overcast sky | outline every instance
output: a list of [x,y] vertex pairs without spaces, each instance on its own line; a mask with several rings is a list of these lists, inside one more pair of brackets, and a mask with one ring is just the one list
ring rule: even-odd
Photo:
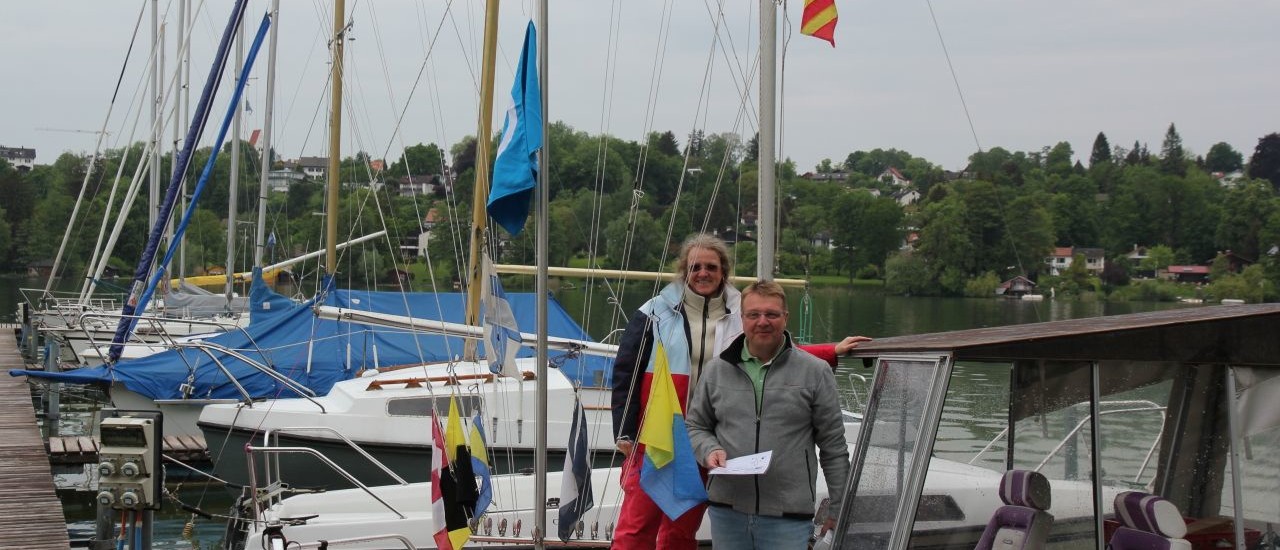
[[[1007,0],[935,0],[931,5],[969,110],[967,118],[927,3],[920,0],[836,0],[840,14],[835,47],[794,31],[778,51],[784,55],[782,157],[793,158],[803,173],[826,157],[838,162],[857,149],[898,148],[955,170],[979,147],[1031,151],[1066,140],[1085,163],[1097,132],[1104,131],[1113,145],[1131,146],[1136,139],[1158,152],[1168,125],[1175,122],[1187,151],[1203,155],[1215,142],[1226,141],[1248,158],[1259,138],[1280,128],[1280,2],[1265,0],[1206,2],[1202,0],[1076,0],[1050,3]],[[757,1],[726,0],[718,32],[710,1],[553,0],[550,30],[550,117],[582,131],[638,141],[648,131],[674,131],[682,143],[690,131],[755,133]],[[36,148],[39,163],[52,163],[62,151],[90,152],[105,118],[140,12],[143,20],[108,126],[110,148],[142,138],[148,119],[134,126],[149,46],[150,1],[6,1],[0,11],[0,41],[7,56],[0,94],[0,146]],[[481,1],[347,0],[355,40],[349,41],[343,156],[360,149],[394,161],[402,145],[436,142],[445,148],[476,131]],[[285,0],[281,22],[274,144],[283,157],[325,156],[327,3]],[[493,126],[499,129],[531,3],[504,2]],[[232,2],[219,0],[200,6],[192,34],[192,89],[200,91]],[[265,52],[246,95],[251,109],[243,133],[262,127],[265,102]],[[210,144],[230,98],[225,89],[215,100],[215,117],[202,143]],[[245,27],[255,30],[269,3],[251,0]],[[798,30],[802,1],[790,0],[783,16]],[[172,45],[165,58],[167,84],[176,62]],[[159,9],[176,21],[176,3],[162,0]],[[744,112],[743,78],[751,78]],[[167,26],[172,44],[177,23]]]

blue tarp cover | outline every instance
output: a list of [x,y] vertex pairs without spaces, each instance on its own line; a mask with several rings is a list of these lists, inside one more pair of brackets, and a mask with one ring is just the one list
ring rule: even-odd
[[[446,360],[462,355],[464,343],[462,338],[410,333],[406,331],[318,319],[311,310],[315,299],[297,304],[255,283],[251,296],[252,322],[246,330],[229,332],[206,340],[242,352],[323,395],[337,382],[351,377],[360,370]],[[145,358],[120,361],[112,367],[98,366],[57,373],[14,369],[9,373],[52,381],[87,384],[109,382],[122,382],[128,389],[153,399],[182,399],[181,384],[190,383],[193,387],[191,398],[237,398],[241,397],[206,352],[192,349],[165,351]],[[466,296],[459,293],[414,293],[336,290],[324,294],[323,304],[335,307],[463,323]],[[572,380],[588,386],[609,383],[610,359],[598,357],[564,357],[564,352],[553,352],[550,359]],[[296,394],[239,360],[214,353],[254,398],[292,397]],[[548,335],[589,341],[589,337],[554,299],[548,299]],[[507,293],[521,331],[534,332],[536,307],[534,293]],[[529,345],[520,350],[519,357],[533,357],[534,349]],[[478,354],[483,355],[483,346],[478,346]]]

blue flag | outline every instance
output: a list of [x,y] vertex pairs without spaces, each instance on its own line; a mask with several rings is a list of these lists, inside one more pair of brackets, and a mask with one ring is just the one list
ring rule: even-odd
[[675,443],[674,456],[672,462],[660,467],[655,464],[651,456],[645,454],[641,474],[641,487],[656,505],[671,519],[676,519],[695,506],[706,501],[708,497],[687,434],[683,416],[677,414],[672,421],[673,439]]
[[591,483],[591,468],[588,462],[588,428],[580,399],[575,396],[575,408],[563,471],[558,523],[558,535],[562,541],[567,542],[572,536],[578,523],[586,512],[594,506]]
[[483,309],[484,316],[483,325],[485,352],[491,371],[495,374],[512,378],[521,379],[522,375],[516,365],[516,358],[523,341],[511,306],[505,295],[498,275],[487,253],[483,253],[482,263],[483,277],[482,281]]
[[512,105],[507,111],[501,140],[492,172],[492,183],[487,205],[488,214],[512,235],[518,235],[522,230],[529,211],[531,199],[538,175],[536,153],[542,146],[543,116],[537,66],[536,29],[532,21],[528,25],[525,39],[512,91]]

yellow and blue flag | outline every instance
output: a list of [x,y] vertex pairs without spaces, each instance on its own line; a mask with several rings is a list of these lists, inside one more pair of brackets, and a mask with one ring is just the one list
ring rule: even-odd
[[478,411],[472,419],[470,437],[471,461],[474,474],[480,478],[480,487],[473,515],[474,518],[478,518],[484,514],[492,500],[491,471],[483,428],[483,421]]
[[492,174],[492,185],[487,204],[487,213],[513,236],[521,232],[529,212],[533,190],[537,182],[538,170],[536,153],[542,146],[542,129],[543,123],[542,102],[537,65],[536,27],[531,20],[527,27],[525,39],[512,90],[512,104],[507,111],[501,138]]
[[671,519],[676,519],[693,507],[707,500],[707,495],[686,429],[682,407],[672,376],[664,346],[659,341],[655,346],[655,361],[646,408],[638,442],[646,446],[640,481],[641,487],[654,503]]

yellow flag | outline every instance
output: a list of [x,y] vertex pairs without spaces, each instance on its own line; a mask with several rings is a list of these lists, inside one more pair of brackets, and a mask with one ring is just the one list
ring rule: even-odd
[[678,398],[664,347],[659,341],[655,348],[655,368],[650,384],[650,392],[643,418],[638,441],[646,446],[646,455],[657,468],[662,468],[674,459],[675,451],[673,436],[673,424],[674,416],[683,412]]
[[445,447],[450,465],[457,460],[457,446],[467,444],[466,435],[463,431],[458,408],[456,401],[456,396],[451,396],[445,435]]

